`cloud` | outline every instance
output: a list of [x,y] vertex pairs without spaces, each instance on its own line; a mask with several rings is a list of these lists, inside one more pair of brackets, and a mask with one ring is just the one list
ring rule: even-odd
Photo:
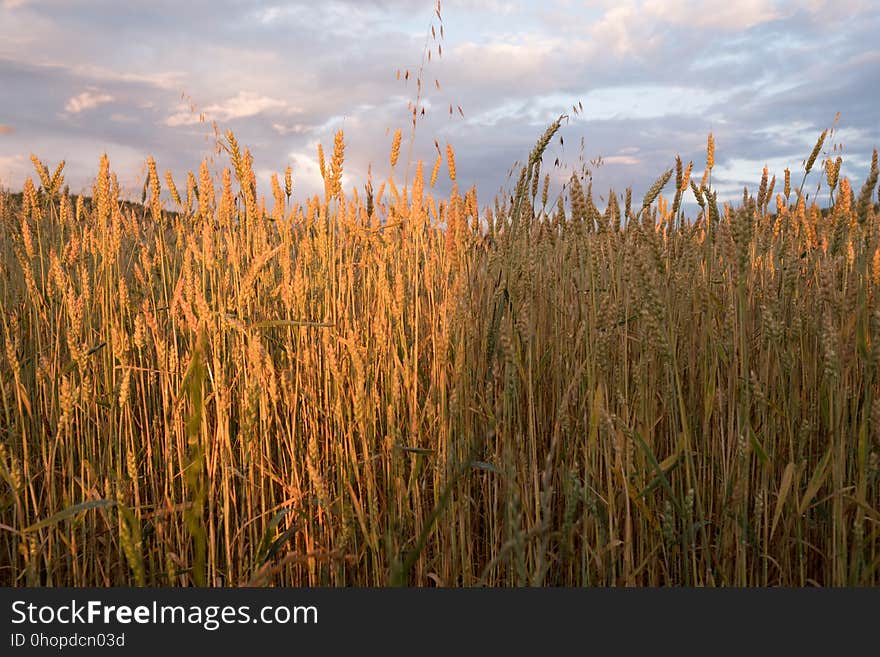
[[20,154],[9,156],[0,156],[0,172],[6,169],[12,168],[25,163],[26,161],[24,156]]
[[272,127],[278,134],[283,136],[289,134],[304,134],[312,130],[312,128],[303,124],[297,124],[290,126],[276,122],[271,125]]
[[7,125],[0,124],[0,135],[7,134],[13,134],[15,131],[14,127]]
[[178,105],[178,111],[165,119],[164,124],[171,127],[190,125],[201,122],[203,114],[206,119],[226,121],[254,116],[272,110],[283,110],[293,111],[285,101],[248,91],[240,91],[236,96],[229,98],[223,102],[206,106],[202,112],[196,111],[192,105]]
[[320,166],[315,155],[317,147],[317,143],[309,144],[309,150],[293,151],[288,153],[286,157],[290,160],[293,169],[294,187],[308,194],[323,190],[323,179],[320,172]]
[[705,2],[698,0],[646,0],[642,10],[656,20],[681,25],[687,25],[693,28],[712,28],[732,32],[746,30],[758,25],[781,18],[790,12],[778,6],[787,4],[765,0],[730,0],[714,3],[708,9]]
[[184,103],[177,104],[175,113],[167,117],[163,122],[165,126],[174,127],[192,125],[203,122],[207,119],[203,113],[199,113],[194,105],[188,105]]
[[109,70],[103,66],[83,65],[77,65],[70,67],[73,74],[92,78],[105,83],[113,82],[132,83],[142,83],[166,90],[178,90],[185,75],[182,71],[161,71],[146,73],[136,73],[128,71],[120,72]]
[[631,166],[637,165],[641,163],[640,159],[631,155],[613,155],[615,156],[603,157],[602,160],[605,164],[615,164]]
[[95,108],[103,104],[114,101],[114,97],[108,94],[92,90],[93,91],[85,91],[69,99],[65,106],[65,111],[71,114],[76,114],[86,110]]
[[286,108],[288,104],[284,101],[265,96],[261,96],[252,92],[242,91],[236,96],[229,99],[224,103],[207,107],[206,111],[213,114],[217,114],[219,118],[227,120],[252,116],[259,114],[268,110]]
[[635,37],[634,32],[639,23],[636,7],[631,4],[621,3],[621,5],[613,8],[606,12],[603,17],[592,26],[591,35],[597,40],[609,45],[613,53],[619,57],[634,54],[645,45],[647,41]]
[[7,188],[17,190],[24,183],[24,179],[27,174],[28,164],[24,155],[18,154],[8,156],[0,155],[0,189]]

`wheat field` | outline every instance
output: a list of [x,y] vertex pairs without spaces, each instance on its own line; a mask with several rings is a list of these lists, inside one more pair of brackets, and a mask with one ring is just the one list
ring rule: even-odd
[[[290,170],[273,178],[273,199],[258,198],[251,155],[228,133],[225,166],[189,174],[185,182],[161,175],[150,157],[144,204],[125,202],[105,156],[89,196],[72,196],[63,185],[63,163],[53,171],[39,160],[21,192],[0,194],[0,582],[15,586],[207,585],[364,586],[835,586],[880,584],[880,215],[874,203],[878,174],[877,151],[864,185],[840,176],[840,160],[822,155],[824,132],[801,172],[813,187],[765,176],[738,204],[720,203],[713,188],[714,142],[710,139],[702,180],[678,159],[642,199],[611,195],[605,208],[597,207],[590,186],[574,175],[558,198],[550,194],[541,154],[562,125],[560,119],[539,139],[509,197],[480,207],[474,189],[459,191],[452,147],[427,171],[420,163],[404,172],[399,130],[391,143],[392,176],[382,184],[343,189],[345,138],[338,132],[328,163],[320,152],[325,194],[298,200]],[[449,198],[434,198],[440,172],[454,183]],[[700,209],[690,218],[681,209],[686,198]]]

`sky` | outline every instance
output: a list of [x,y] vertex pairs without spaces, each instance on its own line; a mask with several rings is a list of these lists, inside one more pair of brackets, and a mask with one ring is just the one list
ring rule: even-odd
[[[872,150],[880,145],[880,45],[880,0],[726,0],[720,3],[691,0],[510,0],[445,0],[437,17],[435,0],[324,0],[310,2],[117,0],[0,0],[0,188],[18,189],[33,171],[29,155],[35,153],[52,168],[62,159],[72,193],[88,192],[104,151],[129,196],[140,198],[147,155],[155,156],[160,172],[171,169],[180,188],[187,172],[212,155],[215,172],[228,163],[215,156],[212,121],[251,150],[261,191],[268,193],[269,176],[292,165],[295,197],[300,200],[323,189],[317,163],[317,144],[331,152],[334,132],[344,128],[346,141],[344,187],[363,187],[369,166],[376,182],[388,175],[392,132],[401,127],[406,137],[395,180],[403,178],[410,132],[408,103],[415,101],[417,72],[423,62],[421,106],[427,111],[417,124],[413,154],[430,168],[436,155],[434,141],[454,146],[459,186],[476,185],[482,206],[513,186],[508,174],[515,161],[524,159],[548,124],[565,112],[570,117],[544,156],[544,169],[561,182],[585,164],[593,174],[594,196],[605,199],[608,189],[643,191],[680,156],[703,172],[707,134],[712,131],[717,146],[713,180],[722,198],[740,198],[744,185],[755,191],[765,165],[781,179],[784,167],[800,172],[821,131],[841,116],[832,144],[843,149],[843,171],[859,189],[867,174]],[[437,192],[449,191],[444,177]]]

